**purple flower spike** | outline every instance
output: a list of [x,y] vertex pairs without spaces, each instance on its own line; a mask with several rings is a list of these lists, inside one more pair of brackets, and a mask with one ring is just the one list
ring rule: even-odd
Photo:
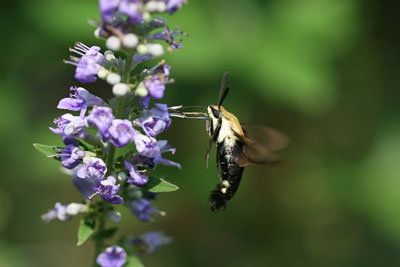
[[71,61],[64,61],[66,64],[76,65],[75,78],[82,83],[88,83],[96,81],[97,77],[97,74],[101,68],[104,61],[104,55],[100,53],[100,47],[96,46],[89,47],[79,42],[75,44],[74,48],[69,50],[81,56],[81,58],[73,57],[71,55]]
[[41,219],[47,223],[57,218],[61,221],[66,221],[71,219],[71,218],[67,213],[67,206],[69,205],[62,205],[62,204],[58,202],[55,204],[55,208],[46,213],[47,214],[42,215]]
[[102,179],[107,171],[107,169],[106,165],[103,160],[99,158],[91,157],[89,162],[85,165],[78,169],[77,174],[78,177],[83,179],[86,178],[95,180],[99,180]]
[[116,180],[113,176],[109,176],[106,178],[107,179],[100,182],[98,187],[96,188],[96,192],[92,195],[87,198],[92,199],[94,195],[98,194],[104,199],[109,202],[113,204],[122,204],[124,199],[120,196],[115,194],[119,191],[120,185],[116,185],[115,186]]
[[120,267],[124,265],[127,261],[127,254],[123,248],[119,246],[115,245],[105,249],[101,254],[99,254],[96,260],[97,264],[98,264],[102,267]]
[[151,216],[153,213],[154,208],[153,207],[149,201],[145,199],[139,199],[141,200],[132,201],[130,204],[131,210],[134,215],[138,217],[141,221],[146,222],[151,220],[152,219]]
[[165,131],[170,126],[171,122],[170,117],[169,119],[168,106],[165,104],[155,104],[156,108],[151,109],[149,112],[140,118],[136,120],[137,125],[143,128],[147,135],[155,137],[156,135]]
[[87,108],[88,107],[96,105],[101,105],[104,103],[102,99],[92,94],[87,90],[81,87],[77,88],[76,86],[74,87],[70,87],[70,92],[71,90],[70,97],[68,98],[63,98],[59,103],[57,107],[59,109],[65,109],[73,111],[77,111],[81,110],[83,114],[81,114],[81,117],[83,117],[85,112]]
[[67,145],[63,150],[61,154],[61,160],[62,164],[65,168],[72,169],[79,165],[81,163],[81,159],[85,156],[85,152],[81,150],[73,145]]
[[120,148],[125,146],[131,141],[134,136],[136,131],[134,130],[132,126],[132,122],[128,120],[115,119],[116,120],[113,120],[110,129],[109,127],[110,138],[111,136],[111,141],[115,146]]
[[147,176],[140,174],[141,171],[137,170],[134,165],[129,162],[125,160],[124,163],[126,169],[129,173],[130,174],[130,178],[126,181],[130,184],[137,185],[143,185],[147,183],[149,179]]
[[154,158],[159,155],[160,151],[159,147],[157,145],[157,140],[152,137],[151,137],[141,134],[139,132],[134,135],[133,139],[135,143],[136,147],[137,150],[140,155],[150,158]]
[[89,124],[95,125],[103,136],[103,140],[105,141],[109,139],[110,135],[108,131],[109,127],[113,121],[114,117],[112,113],[112,109],[107,107],[97,107],[93,109],[92,110],[90,114],[87,118]]

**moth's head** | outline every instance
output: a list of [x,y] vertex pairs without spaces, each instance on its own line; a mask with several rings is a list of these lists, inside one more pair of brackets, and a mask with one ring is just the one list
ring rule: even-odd
[[213,119],[214,121],[214,119],[218,120],[222,115],[222,113],[219,107],[218,106],[210,105],[209,105],[207,109],[209,117]]

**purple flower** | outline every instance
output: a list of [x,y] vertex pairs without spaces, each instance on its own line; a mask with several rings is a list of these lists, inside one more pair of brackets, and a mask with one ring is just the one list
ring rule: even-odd
[[102,179],[107,171],[107,169],[106,165],[103,160],[99,158],[91,157],[89,162],[78,169],[77,174],[78,177],[83,179],[86,178],[95,180],[99,180]]
[[143,19],[143,15],[140,11],[141,7],[141,2],[138,0],[100,0],[99,5],[102,18],[105,23],[110,23],[115,17],[118,10],[122,15],[126,15],[128,18],[128,22],[132,24],[136,24],[140,23]]
[[143,128],[143,129],[147,135],[155,137],[158,134],[163,132],[170,126],[171,122],[170,117],[169,119],[168,106],[165,104],[155,104],[156,108],[151,109],[148,113],[141,117],[136,120],[137,125]]
[[160,151],[159,147],[157,145],[157,140],[152,137],[147,136],[138,132],[134,135],[133,139],[135,143],[136,147],[137,150],[140,155],[150,158],[155,158],[158,154],[159,156]]
[[94,194],[88,197],[88,199],[92,200],[93,196],[98,194],[104,199],[109,202],[113,204],[122,204],[124,199],[120,196],[115,194],[119,191],[120,185],[115,185],[116,181],[116,180],[113,176],[109,176],[104,180],[100,181],[100,182],[96,189]]
[[160,150],[160,154],[159,154],[154,158],[154,162],[157,166],[157,164],[161,164],[169,166],[173,166],[178,168],[181,169],[181,165],[180,164],[169,160],[162,157],[161,154],[165,152],[170,152],[175,155],[176,149],[171,147],[168,142],[167,140],[159,140],[157,143],[158,146]]
[[108,131],[109,127],[112,122],[114,118],[113,114],[112,113],[112,109],[107,107],[97,107],[91,110],[91,112],[87,118],[88,123],[96,126],[102,135],[103,136],[103,140],[108,140],[110,136],[109,132]]
[[116,147],[123,147],[127,145],[131,141],[134,136],[136,131],[134,130],[132,126],[132,122],[128,120],[114,119],[109,130],[111,141]]
[[45,214],[41,216],[41,219],[47,223],[57,218],[61,221],[66,221],[72,218],[67,213],[67,209],[68,205],[62,205],[62,204],[58,202],[55,204],[55,208],[49,211]]
[[140,97],[138,100],[139,106],[141,109],[148,109],[150,101],[150,95],[148,95],[144,97]]
[[145,61],[151,60],[155,58],[155,57],[149,54],[142,54],[138,53],[133,56],[133,62],[138,65],[139,64]]
[[131,210],[134,215],[138,217],[141,221],[146,222],[151,220],[152,219],[151,216],[153,213],[154,208],[153,207],[149,201],[145,199],[141,199],[133,201],[130,204]]
[[88,83],[96,81],[97,77],[96,76],[100,69],[104,61],[104,55],[100,53],[100,47],[96,46],[89,47],[79,42],[75,44],[74,48],[69,50],[81,56],[81,58],[71,56],[71,61],[64,61],[66,64],[76,65],[75,78],[82,83]]
[[182,6],[183,6],[184,2],[184,0],[167,0],[167,9],[169,10],[170,14],[173,14],[176,10]]
[[62,151],[61,156],[61,160],[62,164],[65,168],[72,169],[79,165],[81,163],[81,159],[85,156],[85,152],[81,150],[73,145],[67,145]]
[[151,40],[162,40],[166,41],[170,48],[170,49],[175,50],[182,48],[181,35],[183,35],[187,36],[187,33],[185,33],[180,30],[178,30],[170,31],[168,27],[166,27],[163,31],[157,32],[150,36]]
[[162,81],[159,76],[155,75],[152,75],[147,78],[144,83],[149,92],[150,95],[155,99],[159,99],[163,98],[165,89],[165,82]]
[[170,66],[164,63],[161,63],[152,68],[149,72],[152,74],[145,79],[144,84],[145,86],[148,90],[150,95],[155,99],[160,99],[164,96],[165,86],[168,82],[168,78],[170,73]]
[[129,173],[130,174],[130,178],[126,181],[130,184],[139,185],[143,185],[147,183],[149,179],[147,176],[140,174],[144,171],[140,171],[135,168],[136,166],[129,162],[125,160],[124,163],[126,169]]
[[74,172],[72,176],[72,182],[73,184],[82,195],[86,198],[87,198],[92,195],[95,191],[97,184],[96,180],[88,179],[83,179],[78,177],[76,172]]
[[167,244],[171,242],[171,238],[167,237],[161,232],[149,232],[145,234],[144,234],[138,238],[134,238],[133,240],[133,244],[139,247],[140,251],[147,253],[152,253],[159,249],[161,245]]
[[115,245],[105,249],[101,254],[99,254],[96,260],[97,264],[98,264],[102,267],[120,267],[124,265],[127,261],[127,254],[123,248],[119,246]]
[[82,138],[84,138],[85,134],[87,134],[82,131],[87,124],[87,123],[86,119],[79,116],[73,116],[72,114],[68,113],[67,113],[58,118],[53,121],[55,125],[56,123],[57,128],[53,128],[49,127],[50,130],[55,133],[63,137],[66,136],[76,136]]
[[87,107],[89,107],[95,105],[102,105],[104,101],[100,98],[90,93],[85,89],[81,87],[79,87],[79,88],[75,86],[76,87],[70,87],[70,92],[71,90],[70,97],[68,98],[63,98],[59,103],[57,107],[59,109],[65,109],[73,111],[77,111],[81,110],[81,117],[83,117],[86,111]]

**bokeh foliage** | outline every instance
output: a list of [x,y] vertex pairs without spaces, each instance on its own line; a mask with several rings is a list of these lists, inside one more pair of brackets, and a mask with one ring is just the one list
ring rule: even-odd
[[[398,6],[387,1],[321,0],[282,1],[278,0],[192,1],[170,19],[172,25],[181,25],[190,35],[184,41],[184,49],[166,56],[176,82],[167,88],[165,104],[206,105],[216,102],[221,75],[228,69],[231,73],[231,91],[224,105],[244,122],[269,125],[285,132],[293,139],[290,147],[282,153],[283,161],[271,166],[251,166],[246,169],[241,187],[225,212],[214,214],[208,210],[207,196],[218,180],[212,157],[207,171],[203,159],[208,139],[202,122],[174,119],[172,126],[165,136],[177,150],[175,159],[183,165],[182,171],[161,167],[159,171],[179,185],[180,190],[173,194],[160,196],[159,208],[167,211],[168,216],[145,226],[131,218],[123,221],[123,230],[128,233],[140,233],[148,229],[160,229],[173,236],[176,241],[153,256],[143,257],[147,266],[397,266],[400,261],[400,173],[397,161],[400,157],[400,142],[398,77],[399,63]],[[78,40],[91,45],[102,43],[93,36],[94,29],[85,22],[98,18],[97,1],[60,0],[4,1],[0,18],[3,26],[2,69],[0,73],[0,94],[2,165],[2,177],[0,185],[0,266],[87,266],[92,258],[92,247],[76,248],[75,232],[79,222],[43,224],[39,217],[58,200],[65,203],[81,199],[66,176],[59,172],[57,163],[47,159],[35,151],[31,144],[37,142],[57,145],[60,140],[47,129],[62,112],[55,109],[57,102],[68,93],[69,86],[78,84],[73,78],[73,68],[62,64],[61,59],[68,57],[68,47]],[[109,87],[101,82],[88,85],[88,89],[104,97],[110,95]]]

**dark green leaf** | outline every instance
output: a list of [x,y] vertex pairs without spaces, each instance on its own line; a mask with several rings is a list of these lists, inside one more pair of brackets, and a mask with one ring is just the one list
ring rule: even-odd
[[144,265],[139,258],[135,255],[129,255],[127,259],[127,265],[126,263],[125,267],[144,267]]
[[173,184],[168,182],[163,179],[155,177],[151,177],[149,180],[149,182],[143,186],[141,186],[142,189],[147,191],[157,193],[166,192],[170,192],[175,191],[179,189],[179,187]]
[[112,227],[114,228],[110,228],[100,232],[96,233],[93,238],[96,239],[105,239],[113,237],[113,236],[116,232],[118,228],[116,227]]
[[45,155],[49,157],[52,157],[53,159],[60,160],[60,158],[58,157],[53,156],[59,152],[58,150],[57,152],[58,148],[59,147],[46,145],[35,143],[32,145],[40,152]]
[[82,218],[80,222],[80,223],[78,231],[78,239],[77,246],[79,246],[83,244],[93,233],[95,229],[95,222],[93,219],[87,218]]

